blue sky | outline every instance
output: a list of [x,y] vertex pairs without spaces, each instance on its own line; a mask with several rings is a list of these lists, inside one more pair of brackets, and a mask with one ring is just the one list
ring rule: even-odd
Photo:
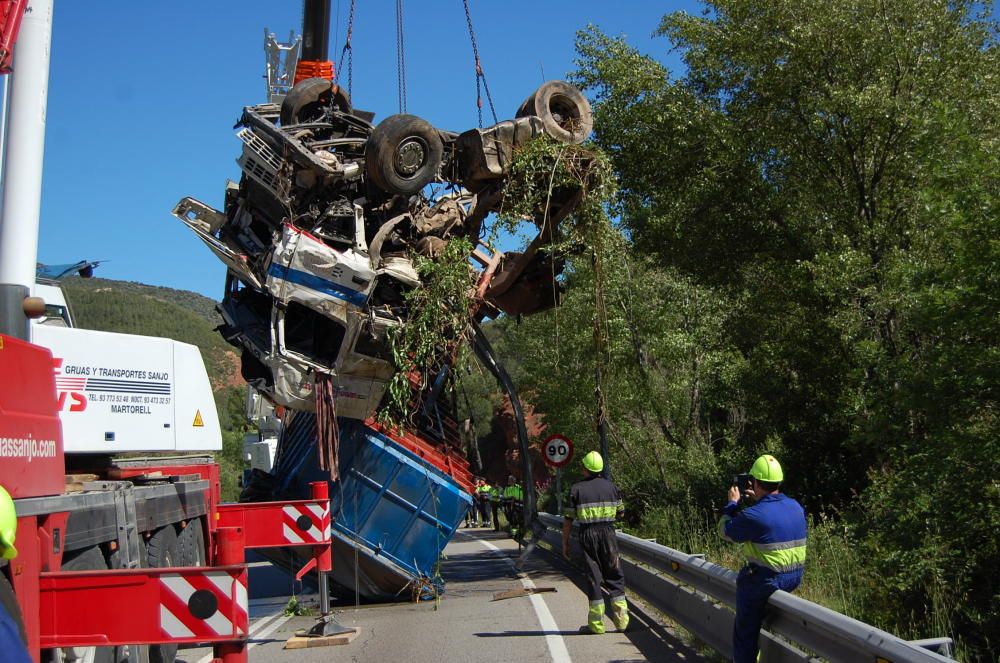
[[[299,0],[227,0],[159,2],[55,0],[39,260],[51,264],[105,258],[97,275],[195,291],[217,299],[221,297],[225,268],[169,211],[186,194],[220,208],[226,178],[238,179],[239,142],[232,128],[244,105],[264,102],[263,35],[265,26],[283,38],[302,25]],[[543,79],[560,78],[573,68],[575,32],[591,22],[611,34],[624,34],[633,45],[677,67],[665,40],[651,37],[662,15],[677,9],[700,11],[694,1],[582,0],[573,3],[513,0],[474,0],[471,4],[482,60],[500,120],[507,119]],[[405,4],[408,110],[441,128],[460,131],[477,126],[472,55],[461,0],[411,0]],[[353,101],[357,107],[377,112],[376,121],[397,112],[394,0],[357,0],[354,39]],[[332,1],[340,9],[339,38],[331,33],[331,42],[342,46],[349,0]]]

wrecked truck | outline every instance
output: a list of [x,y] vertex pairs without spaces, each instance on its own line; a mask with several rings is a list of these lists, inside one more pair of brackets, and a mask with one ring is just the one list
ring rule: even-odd
[[[355,108],[346,92],[328,79],[314,78],[297,83],[280,102],[245,107],[238,123],[240,182],[227,182],[222,211],[191,198],[183,198],[172,212],[228,267],[218,332],[240,351],[243,378],[265,397],[293,413],[281,436],[272,473],[254,472],[241,500],[294,498],[321,474],[330,479],[335,516],[335,582],[370,599],[391,598],[408,586],[427,587],[434,575],[434,563],[471,504],[471,476],[461,450],[454,398],[443,389],[453,357],[444,356],[435,375],[408,375],[415,412],[406,430],[390,430],[376,421],[376,413],[385,405],[387,386],[397,371],[388,342],[391,330],[407,323],[407,291],[423,287],[413,257],[438,258],[450,240],[465,237],[474,248],[468,262],[475,273],[470,325],[488,316],[532,314],[558,304],[562,263],[544,248],[559,239],[559,223],[580,201],[581,192],[555,192],[550,205],[531,219],[539,232],[523,251],[505,254],[483,242],[484,222],[503,202],[505,181],[517,148],[542,134],[572,145],[583,142],[593,126],[589,104],[580,91],[563,81],[547,81],[522,103],[513,119],[459,133],[437,129],[422,118],[399,113],[374,125],[374,114]],[[455,354],[454,344],[441,340],[441,355]]]

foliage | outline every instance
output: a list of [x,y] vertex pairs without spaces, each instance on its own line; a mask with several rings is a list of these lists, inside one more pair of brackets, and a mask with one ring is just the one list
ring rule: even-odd
[[616,184],[609,160],[601,151],[590,146],[561,143],[543,134],[516,149],[504,188],[503,208],[499,211],[500,227],[514,234],[521,219],[538,220],[541,228],[546,228],[559,203],[580,197],[567,223],[560,224],[560,233],[565,239],[563,247],[593,246],[594,235],[605,219],[605,207],[614,196]]
[[215,460],[220,466],[222,497],[225,502],[237,502],[240,492],[238,480],[246,466],[244,459],[244,441],[247,434],[251,432],[251,427],[245,416],[245,389],[237,387],[229,387],[216,391],[215,397],[220,426],[222,430],[222,451],[215,454]]
[[302,616],[311,616],[315,614],[315,609],[302,603],[296,596],[291,596],[288,600],[282,613],[287,617]]
[[73,277],[60,280],[64,290],[71,292],[104,292],[113,291],[119,294],[125,293],[139,295],[183,308],[196,314],[214,326],[222,322],[222,318],[216,310],[217,301],[194,292],[159,286],[153,286],[135,282],[114,280],[99,278],[78,278]]
[[[716,0],[700,16],[666,15],[659,30],[682,55],[688,70],[680,79],[621,40],[590,29],[579,35],[580,67],[574,78],[595,97],[595,143],[608,157],[620,184],[614,202],[626,251],[604,254],[603,289],[594,287],[594,265],[584,257],[569,257],[565,306],[523,321],[492,322],[505,336],[496,346],[549,425],[575,439],[581,452],[593,447],[593,366],[603,364],[615,478],[623,486],[635,526],[653,525],[673,508],[670,521],[698,522],[722,496],[726,480],[764,449],[779,455],[789,478],[787,490],[804,501],[816,520],[807,588],[832,605],[906,635],[954,635],[969,660],[985,659],[1000,637],[1000,581],[996,576],[1000,442],[996,392],[1000,379],[997,195],[999,95],[995,25],[976,17],[976,2],[844,0]],[[591,324],[603,308],[604,354],[595,356]],[[667,528],[680,542],[696,528]],[[548,191],[538,187],[520,195],[536,201]]]
[[448,242],[440,256],[433,259],[416,254],[413,259],[422,284],[405,294],[408,311],[407,319],[389,330],[390,347],[397,370],[388,387],[388,404],[379,411],[378,417],[382,423],[397,428],[407,424],[414,411],[412,403],[411,376],[419,381],[421,390],[426,387],[428,376],[436,375],[445,363],[457,356],[457,348],[466,339],[470,322],[469,313],[471,304],[470,293],[474,284],[472,271],[467,259],[472,251],[471,242],[464,238],[455,238]]
[[206,307],[201,300],[210,301],[198,294],[132,283],[99,279],[69,278],[61,283],[66,298],[78,327],[104,331],[168,338],[195,345],[200,349],[212,384],[217,389],[233,382],[238,363],[230,347],[213,328],[218,321],[207,319],[203,314]]

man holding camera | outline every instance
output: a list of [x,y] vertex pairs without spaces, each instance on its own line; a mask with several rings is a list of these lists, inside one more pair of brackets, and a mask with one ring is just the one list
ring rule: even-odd
[[[758,637],[768,599],[776,590],[793,591],[801,582],[806,556],[807,523],[803,509],[797,501],[779,492],[783,474],[780,464],[773,456],[766,454],[756,459],[749,473],[736,478],[728,493],[728,500],[719,523],[720,534],[726,540],[740,544],[747,562],[738,574],[733,646],[734,663],[755,663],[758,655]],[[741,507],[741,497],[751,504]]]

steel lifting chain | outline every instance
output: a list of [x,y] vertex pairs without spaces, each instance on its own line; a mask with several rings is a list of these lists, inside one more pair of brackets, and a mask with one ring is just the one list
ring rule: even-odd
[[463,0],[464,7],[467,24],[474,56],[476,75],[476,93],[479,128],[483,127],[482,109],[483,105],[482,95],[482,91],[485,90],[486,95],[493,118],[494,123],[498,122],[493,102],[484,71],[483,70],[478,50],[477,41],[472,21],[469,0]]
[[406,113],[407,108],[406,73],[404,39],[403,8],[403,0],[396,0],[397,63],[398,95],[399,113]]
[[352,94],[353,70],[353,50],[352,43],[353,27],[355,16],[356,4],[356,0],[351,0],[345,41],[338,64],[337,71],[343,71],[343,65],[346,57],[348,77],[348,82],[347,89],[349,98]]

